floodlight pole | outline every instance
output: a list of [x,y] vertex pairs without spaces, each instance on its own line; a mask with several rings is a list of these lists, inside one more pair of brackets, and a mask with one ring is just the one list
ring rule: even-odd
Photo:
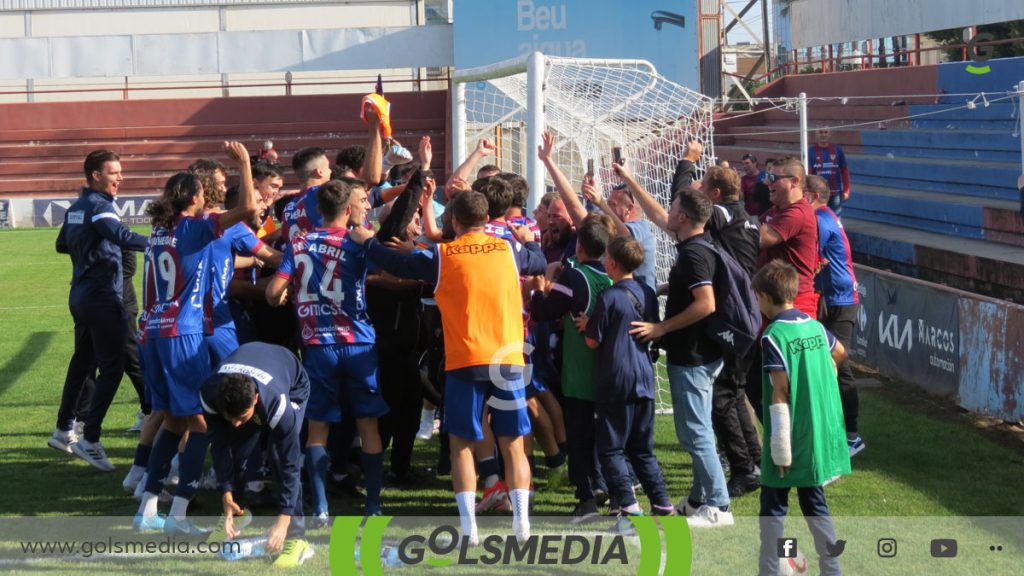
[[801,158],[806,171],[810,169],[809,162],[808,149],[809,144],[808,137],[807,97],[803,91],[799,95],[799,112],[800,130]]
[[527,63],[527,82],[528,88],[527,107],[528,111],[526,156],[529,187],[529,195],[526,207],[532,212],[545,192],[545,170],[538,156],[537,151],[542,142],[542,136],[545,130],[544,109],[544,90],[545,58],[541,52],[533,52],[529,57]]

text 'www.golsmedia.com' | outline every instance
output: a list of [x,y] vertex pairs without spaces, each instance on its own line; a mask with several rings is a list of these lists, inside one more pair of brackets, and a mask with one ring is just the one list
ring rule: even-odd
[[20,542],[22,553],[27,555],[66,556],[75,556],[85,558],[107,555],[127,556],[132,555],[149,555],[216,554],[238,552],[241,546],[239,542],[198,542],[178,541],[169,537],[161,541],[128,541],[109,539],[105,541],[36,541]]

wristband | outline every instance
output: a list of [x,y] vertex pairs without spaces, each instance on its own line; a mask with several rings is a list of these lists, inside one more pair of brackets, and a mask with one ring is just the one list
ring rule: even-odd
[[769,406],[772,428],[770,444],[772,459],[776,466],[788,466],[792,465],[791,440],[791,423],[789,405],[785,403],[778,403]]

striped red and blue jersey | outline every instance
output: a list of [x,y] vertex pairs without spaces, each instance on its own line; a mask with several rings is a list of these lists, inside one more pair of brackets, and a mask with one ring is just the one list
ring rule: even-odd
[[308,346],[339,344],[367,344],[375,342],[375,332],[367,312],[364,287],[368,261],[364,248],[348,238],[346,228],[317,228],[286,246],[283,262],[277,273],[278,277],[289,280],[291,284],[290,294],[296,308],[303,345]]
[[[506,240],[515,248],[520,245],[513,233],[511,228],[525,226],[533,232],[538,242],[541,235],[541,233],[535,221],[527,217],[520,216],[511,218],[506,221],[493,220],[485,224],[484,232],[489,236]],[[524,331],[528,336],[531,323],[530,316],[530,301],[528,296],[524,295],[523,300],[523,307],[522,311],[524,320]],[[520,287],[525,283],[526,276],[520,276]]]
[[820,176],[826,180],[832,196],[840,195],[849,189],[849,173],[847,163],[841,146],[833,144],[823,147],[813,144],[809,148],[809,160],[808,173]]
[[223,236],[212,242],[208,247],[210,254],[210,273],[208,277],[212,285],[207,295],[212,301],[209,307],[212,309],[212,321],[215,328],[235,325],[227,299],[228,286],[234,275],[234,254],[252,255],[259,251],[264,245],[256,236],[246,224],[239,222],[224,231]]
[[289,243],[301,235],[309,232],[323,224],[323,219],[318,210],[317,192],[319,185],[308,188],[299,193],[296,198],[287,204],[282,214],[282,226],[284,236]]
[[819,255],[829,263],[822,268],[815,279],[816,290],[822,294],[828,306],[848,306],[858,304],[857,283],[854,271],[850,245],[841,221],[828,206],[816,209],[818,227]]
[[208,276],[211,272],[209,245],[222,235],[218,214],[209,214],[202,217],[178,217],[171,229],[162,227],[154,228],[145,252],[143,313],[139,324],[146,338],[165,338],[194,334],[208,334],[212,332],[212,300],[207,293],[213,288]]

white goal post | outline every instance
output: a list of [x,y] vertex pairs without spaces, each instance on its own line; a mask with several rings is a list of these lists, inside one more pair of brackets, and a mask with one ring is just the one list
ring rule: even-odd
[[[545,130],[555,134],[553,159],[576,188],[592,165],[598,186],[606,195],[618,179],[612,169],[612,149],[618,147],[637,180],[667,208],[671,197],[671,179],[688,140],[699,140],[705,149],[697,167],[701,175],[714,155],[712,136],[713,100],[665,79],[645,60],[555,58],[537,52],[483,67],[455,71],[453,80],[452,167],[461,164],[480,139],[487,138],[496,145],[496,153],[481,164],[495,164],[502,170],[523,175],[531,185],[528,207],[531,211],[552,185],[536,153]],[[653,230],[657,241],[657,281],[665,282],[675,257],[674,242],[658,230]],[[671,402],[659,393],[658,408],[662,411],[671,408]],[[659,388],[668,389],[660,369]]]

